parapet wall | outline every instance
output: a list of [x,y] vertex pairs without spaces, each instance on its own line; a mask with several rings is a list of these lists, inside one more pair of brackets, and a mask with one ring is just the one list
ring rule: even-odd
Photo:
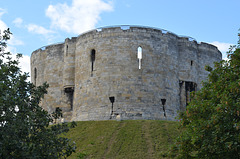
[[[90,120],[129,119],[151,119],[174,120],[178,111],[184,110],[189,100],[189,93],[194,90],[201,89],[201,81],[206,80],[208,74],[204,69],[205,65],[213,66],[213,62],[220,61],[222,56],[215,46],[205,43],[197,43],[194,39],[186,37],[180,37],[173,33],[154,28],[134,26],[121,26],[117,27],[108,27],[96,29],[82,34],[75,38],[70,39],[66,39],[64,43],[55,45],[47,46],[44,50],[40,49],[33,52],[31,58],[31,73],[32,82],[39,86],[46,80],[50,86],[47,93],[41,105],[50,112],[54,111],[57,106],[64,110],[65,120]],[[114,97],[114,101],[113,106],[108,97]],[[165,99],[166,103],[162,103]]]

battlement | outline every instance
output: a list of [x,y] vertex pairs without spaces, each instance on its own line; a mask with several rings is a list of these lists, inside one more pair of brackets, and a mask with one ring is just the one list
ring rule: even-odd
[[[211,44],[203,42],[197,42],[194,38],[187,36],[180,36],[172,32],[168,31],[164,29],[157,28],[151,27],[142,26],[132,25],[119,25],[117,26],[109,26],[97,28],[83,33],[81,34],[77,37],[72,37],[71,39],[67,38],[66,37],[65,42],[62,42],[45,46],[42,47],[34,51],[32,54],[34,54],[37,52],[45,51],[47,49],[51,49],[55,47],[60,47],[66,43],[67,42],[76,42],[78,38],[79,39],[82,39],[88,37],[95,38],[93,37],[104,36],[101,34],[106,34],[105,36],[113,36],[120,35],[115,33],[126,33],[126,32],[134,34],[135,33],[145,33],[150,35],[150,34],[166,36],[170,38],[176,38],[181,42],[189,43],[193,43],[193,45],[199,45],[199,47],[207,49],[211,49],[215,51],[218,51],[217,47]],[[220,54],[221,54],[220,50],[219,53]]]

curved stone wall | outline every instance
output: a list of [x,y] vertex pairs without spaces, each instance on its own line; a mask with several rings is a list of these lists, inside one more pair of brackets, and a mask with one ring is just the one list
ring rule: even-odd
[[[216,47],[209,44],[203,43],[198,44],[196,41],[186,37],[180,37],[172,33],[153,28],[133,26],[125,27],[118,26],[96,29],[80,35],[76,38],[66,39],[64,43],[48,46],[44,50],[40,49],[33,52],[31,57],[32,81],[37,85],[47,81],[50,85],[48,92],[41,105],[50,112],[59,107],[64,110],[64,116],[65,120],[98,120],[121,119],[153,119],[174,120],[178,111],[184,110],[190,98],[190,92],[201,88],[201,81],[206,79],[208,74],[204,69],[205,65],[213,66],[213,62],[221,60],[221,54]],[[143,57],[140,60],[138,50],[140,48]],[[109,97],[114,98],[114,103],[111,103]],[[37,69],[37,78],[35,75],[34,69]]]

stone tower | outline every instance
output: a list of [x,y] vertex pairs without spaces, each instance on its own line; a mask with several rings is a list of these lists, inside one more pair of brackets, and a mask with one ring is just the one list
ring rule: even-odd
[[194,39],[187,37],[181,37],[173,33],[160,29],[138,26],[117,26],[113,27],[106,27],[92,30],[70,39],[67,38],[64,43],[50,45],[34,51],[31,56],[31,80],[37,86],[46,81],[50,86],[46,95],[41,104],[50,114],[58,107],[64,111],[63,117],[65,121],[78,120],[141,119],[151,119],[174,120],[177,115],[178,111],[184,110],[190,98],[190,92],[195,91],[201,88],[201,82],[207,79],[208,72],[204,70],[205,64],[213,67],[213,63],[221,60],[222,56],[220,52],[215,46],[205,43],[197,43]]

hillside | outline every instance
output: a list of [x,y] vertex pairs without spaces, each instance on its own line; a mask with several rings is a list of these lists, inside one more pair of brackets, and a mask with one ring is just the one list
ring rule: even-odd
[[77,122],[78,126],[72,129],[67,135],[70,139],[76,142],[77,146],[77,151],[69,157],[69,159],[92,158],[105,158],[124,159],[122,158],[131,159],[148,159],[163,158],[166,152],[179,132],[178,128],[178,122],[170,121],[146,120],[130,120],[128,121],[85,121]]

